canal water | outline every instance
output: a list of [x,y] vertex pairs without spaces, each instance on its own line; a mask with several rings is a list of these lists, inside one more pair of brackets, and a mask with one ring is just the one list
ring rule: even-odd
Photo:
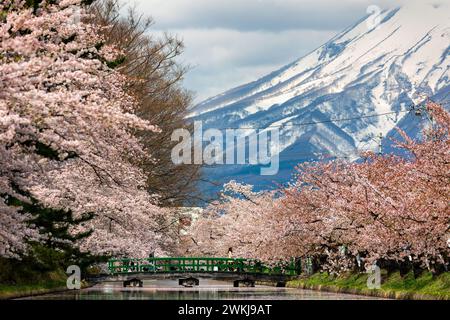
[[232,282],[207,279],[200,279],[200,285],[196,287],[190,288],[180,287],[177,280],[145,280],[143,288],[135,287],[131,287],[123,288],[122,282],[105,282],[83,290],[77,291],[69,291],[25,298],[28,299],[63,300],[331,300],[359,300],[374,299],[373,297],[369,297],[347,294],[343,294],[323,292],[290,288],[279,288],[268,286],[257,285],[253,288],[234,288]]

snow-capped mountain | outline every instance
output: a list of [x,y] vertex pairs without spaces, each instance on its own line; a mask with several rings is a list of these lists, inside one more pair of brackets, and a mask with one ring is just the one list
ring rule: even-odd
[[[383,11],[379,17],[368,16],[344,31],[310,54],[254,82],[235,88],[201,103],[191,110],[190,119],[203,121],[204,127],[219,128],[255,128],[280,127],[281,161],[280,175],[273,177],[260,177],[254,167],[236,166],[205,168],[205,176],[209,179],[221,183],[234,179],[265,187],[272,185],[272,181],[283,182],[288,180],[296,163],[316,158],[321,155],[329,155],[353,157],[361,150],[376,149],[379,142],[379,134],[385,137],[392,133],[393,128],[399,125],[414,131],[416,118],[406,112],[410,106],[428,96],[438,95],[443,99],[449,99],[447,94],[450,90],[450,2],[439,5],[428,4],[422,1],[412,1],[402,7]],[[376,27],[372,26],[377,19],[380,23]]]

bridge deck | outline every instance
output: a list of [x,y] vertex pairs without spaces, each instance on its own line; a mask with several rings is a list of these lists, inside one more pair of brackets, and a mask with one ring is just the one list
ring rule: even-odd
[[230,258],[182,257],[167,257],[165,258],[127,259],[113,259],[108,261],[108,268],[111,275],[149,274],[174,274],[193,273],[216,274],[237,274],[274,275],[295,276],[301,274],[301,267],[299,263],[292,259],[290,263],[284,263],[271,267],[263,265],[261,262],[252,259]]
[[197,272],[193,273],[134,273],[111,275],[98,276],[89,278],[90,281],[95,282],[123,282],[131,279],[150,280],[176,280],[184,278],[210,279],[226,281],[232,281],[238,279],[247,279],[257,281],[278,282],[282,282],[297,278],[297,276],[283,275],[258,274],[252,273],[210,273]]

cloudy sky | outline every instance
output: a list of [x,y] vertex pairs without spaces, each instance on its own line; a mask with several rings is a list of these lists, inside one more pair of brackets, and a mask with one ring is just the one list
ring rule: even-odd
[[385,0],[214,0],[126,0],[127,4],[135,4],[139,12],[153,17],[155,21],[153,29],[156,33],[166,31],[183,39],[186,47],[185,52],[180,61],[192,67],[184,82],[185,87],[195,92],[197,102],[236,86],[252,81],[305,55],[327,41],[337,33],[366,15],[367,8],[371,5],[377,5],[383,8],[399,4],[399,1]]

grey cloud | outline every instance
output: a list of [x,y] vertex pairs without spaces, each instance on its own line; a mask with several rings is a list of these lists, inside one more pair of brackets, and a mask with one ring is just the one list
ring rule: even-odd
[[278,33],[248,32],[240,32],[232,30],[222,29],[205,30],[191,29],[174,30],[174,33],[179,34],[184,41],[186,47],[185,58],[195,64],[201,64],[206,67],[212,67],[215,65],[222,65],[226,64],[234,66],[243,66],[250,65],[269,64],[287,62],[292,59],[299,58],[325,42],[333,36],[335,32],[331,31],[290,30]]
[[150,14],[157,18],[157,27],[162,28],[223,28],[244,31],[277,31],[297,29],[314,29],[321,30],[340,29],[347,26],[355,17],[361,17],[365,14],[368,6],[374,4],[378,4],[383,7],[390,6],[400,3],[400,1],[362,0],[245,0],[141,0],[137,2],[141,10]]
[[[378,5],[382,8],[398,6],[403,1],[449,1],[447,0],[278,0],[134,0],[140,13],[152,16],[155,20],[156,31],[168,31],[185,40],[186,52],[179,60],[194,67],[185,78],[185,87],[196,92],[197,102],[236,86],[256,79],[303,56],[327,41],[341,30],[365,16],[368,5]],[[127,5],[133,1],[123,0]]]
[[184,61],[192,65],[192,70],[188,73],[185,83],[188,88],[198,91],[198,100],[203,99],[245,82],[251,81],[303,56],[330,39],[336,32],[330,31],[291,30],[277,33],[251,32],[241,32],[233,30],[219,29],[207,30],[188,29],[184,30],[173,30],[182,37],[186,46],[186,51],[183,57]]

